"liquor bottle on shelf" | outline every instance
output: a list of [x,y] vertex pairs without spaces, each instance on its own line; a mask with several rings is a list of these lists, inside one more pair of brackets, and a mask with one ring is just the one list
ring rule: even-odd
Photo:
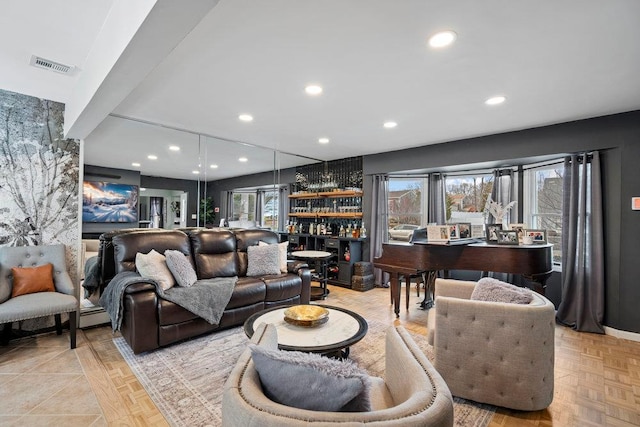
[[360,231],[360,237],[362,238],[366,238],[367,236],[367,230],[366,230],[364,221],[363,220],[362,225]]

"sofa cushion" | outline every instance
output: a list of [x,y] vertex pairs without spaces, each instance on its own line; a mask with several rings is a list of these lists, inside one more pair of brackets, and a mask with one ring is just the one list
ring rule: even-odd
[[533,298],[532,293],[529,289],[517,287],[513,285],[493,278],[486,277],[479,280],[476,285],[471,296],[470,300],[486,301],[521,304],[529,304]]
[[279,249],[277,245],[268,245],[264,246],[252,246],[247,248],[248,265],[247,270],[247,276],[260,276],[278,274],[280,273],[279,258]]
[[351,361],[339,361],[316,354],[293,351],[285,351],[275,350],[251,344],[252,359],[264,390],[265,395],[275,402],[291,407],[310,410],[335,412],[339,411],[350,412],[370,411],[371,407],[369,398],[370,386],[370,380],[366,372],[358,367]]
[[[279,249],[279,267],[281,273],[287,273],[287,259],[288,241],[277,244]],[[260,241],[258,245],[261,246],[266,246],[270,244]]]
[[230,230],[208,229],[204,230],[194,230],[189,233],[198,279],[207,279],[217,277],[225,277],[242,276],[238,268],[238,261],[236,251],[236,237]]
[[23,295],[40,292],[55,292],[55,288],[53,278],[53,264],[49,263],[43,265],[34,267],[15,267],[11,268],[13,279],[13,283],[11,295],[12,298]]
[[152,249],[149,253],[145,254],[141,253],[137,253],[135,260],[136,268],[142,277],[151,279],[157,281],[163,290],[167,290],[175,285],[175,281],[166,263],[164,256]]
[[181,252],[176,250],[166,250],[165,253],[166,263],[176,282],[179,286],[186,287],[192,286],[197,280],[197,276],[195,270],[188,257]]

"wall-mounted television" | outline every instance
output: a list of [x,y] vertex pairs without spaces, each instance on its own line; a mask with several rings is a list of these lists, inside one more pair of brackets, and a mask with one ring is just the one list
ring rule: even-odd
[[83,203],[82,218],[83,222],[98,223],[129,223],[138,221],[138,199],[139,189],[137,185],[133,185],[104,182],[84,181],[83,186]]

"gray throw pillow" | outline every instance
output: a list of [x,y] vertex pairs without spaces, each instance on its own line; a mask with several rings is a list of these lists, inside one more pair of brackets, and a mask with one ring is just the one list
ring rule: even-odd
[[372,410],[369,395],[371,386],[368,374],[350,361],[340,361],[328,358],[317,354],[292,351],[273,350],[251,344],[252,358],[266,396],[276,402],[290,407],[318,411],[341,412],[363,412]]
[[247,271],[247,276],[252,276],[275,275],[280,274],[279,259],[279,250],[278,245],[256,246],[249,246],[247,249],[248,262]]
[[166,259],[167,266],[175,279],[177,284],[182,287],[189,287],[196,283],[197,279],[196,273],[192,265],[184,254],[177,250],[166,250],[164,254]]
[[524,304],[528,304],[533,300],[533,296],[530,290],[525,288],[521,288],[505,282],[492,278],[485,277],[478,281],[471,296],[470,300],[488,301],[508,303]]

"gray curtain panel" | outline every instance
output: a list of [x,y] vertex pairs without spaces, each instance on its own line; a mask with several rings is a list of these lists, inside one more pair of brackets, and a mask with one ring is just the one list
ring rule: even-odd
[[[370,245],[370,261],[373,262],[374,258],[382,256],[382,244],[388,240],[388,186],[389,179],[387,175],[373,175],[372,207],[371,218],[372,223],[369,231]],[[386,286],[389,281],[389,275],[376,268],[374,271],[375,278],[374,278],[376,286]]]
[[604,259],[602,197],[599,151],[588,155],[587,153],[568,156],[564,164],[562,245],[562,299],[557,312],[558,321],[579,331],[598,333],[605,333],[602,325],[604,310]]
[[428,196],[428,206],[427,219],[428,223],[445,224],[446,222],[446,211],[445,176],[439,173],[433,173],[428,175],[428,188],[427,192]]
[[278,202],[279,206],[278,219],[278,230],[285,230],[285,226],[288,222],[289,218],[289,201],[288,197],[290,193],[289,186],[280,186],[279,189],[279,197]]
[[255,213],[255,217],[256,225],[260,227],[262,227],[263,226],[262,221],[263,214],[264,192],[263,190],[259,190],[256,192]]
[[[503,207],[517,199],[516,193],[517,187],[514,177],[514,171],[511,169],[497,169],[493,171],[494,181],[491,193],[491,199],[496,202],[500,203]],[[505,214],[505,219],[509,223],[518,223],[518,214],[515,206]],[[493,219],[488,219],[489,221],[493,221]]]

